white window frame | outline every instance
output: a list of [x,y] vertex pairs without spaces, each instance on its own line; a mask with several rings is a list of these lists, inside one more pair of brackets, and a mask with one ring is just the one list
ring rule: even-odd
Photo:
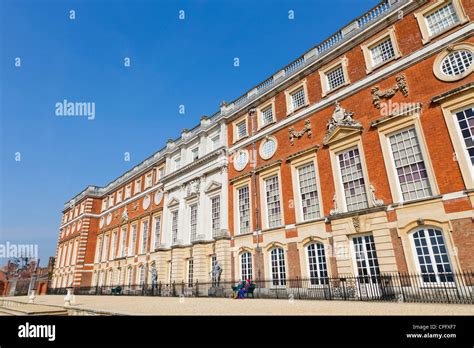
[[[313,287],[320,287],[329,284],[330,271],[329,258],[326,252],[327,250],[326,244],[320,241],[316,241],[312,241],[306,244],[304,247],[307,270],[308,277],[310,286]],[[315,262],[316,267],[316,271],[317,277],[311,277],[311,264],[310,260],[309,249],[314,244],[315,251],[316,263]],[[321,269],[321,263],[318,256],[318,245],[321,245],[323,249],[324,262],[325,270]],[[322,277],[321,274],[322,272],[326,272],[326,277]]]
[[[396,27],[392,26],[374,39],[367,43],[362,45],[361,46],[364,56],[366,67],[366,73],[369,73],[378,68],[388,63],[401,57],[401,53],[396,36],[395,28]],[[377,64],[374,63],[372,49],[379,44],[385,41],[386,39],[390,39],[394,52],[394,56],[388,59]]]
[[[296,207],[295,211],[296,215],[296,219],[297,223],[305,222],[315,220],[321,219],[324,214],[323,211],[322,199],[320,181],[319,170],[318,166],[317,157],[315,151],[310,152],[297,158],[292,159],[291,164],[293,195]],[[319,211],[319,217],[315,219],[306,220],[304,219],[303,206],[301,199],[301,190],[299,178],[299,169],[304,166],[308,165],[308,164],[312,163],[315,169],[316,184],[317,188]]]
[[[307,84],[307,80],[306,78],[296,84],[285,90],[285,98],[286,102],[287,116],[292,114],[304,108],[309,105],[309,100]],[[304,93],[304,104],[296,108],[293,107],[293,104],[292,95],[300,89],[303,89]]]
[[474,189],[474,169],[471,163],[459,126],[456,116],[457,112],[464,110],[470,107],[474,107],[474,88],[466,92],[458,94],[445,101],[441,102],[441,106],[443,114],[454,149],[456,155],[456,159],[459,165],[464,182],[467,189]]
[[[239,254],[240,275],[239,273],[240,279],[240,280],[245,281],[248,279],[253,280],[254,273],[253,270],[253,255],[250,251],[246,250]],[[244,268],[244,255],[249,255],[251,256],[246,256],[246,264]],[[244,272],[247,276],[244,277]],[[245,272],[244,270],[245,267]]]
[[[244,179],[244,180],[234,183],[233,187],[234,213],[234,230],[236,233],[238,235],[250,233],[253,231],[252,210],[253,205],[252,188],[251,184],[250,179]],[[241,232],[240,209],[239,190],[245,187],[248,187],[249,197],[249,231]]]
[[[257,120],[257,126],[258,130],[276,122],[275,98],[276,97],[274,97],[272,98],[256,108]],[[271,108],[272,112],[272,120],[266,123],[264,122],[263,115],[263,111],[268,110],[266,109]]]
[[[210,201],[211,209],[210,208],[211,218],[211,226],[212,236],[214,237],[219,234],[222,224],[222,201],[221,197],[220,192],[219,193],[209,197]],[[214,217],[214,199],[218,199],[219,208],[218,212],[217,223],[216,223],[218,226],[217,229],[215,225],[214,225],[216,221]]]
[[137,223],[133,223],[130,228],[130,232],[128,250],[128,256],[130,257],[135,255],[136,246],[138,229],[138,225]]
[[[178,241],[179,237],[179,211],[180,210],[176,209],[170,212],[170,214],[171,220],[170,218],[171,226],[171,240],[172,244],[174,244]],[[176,220],[175,218],[176,215]]]
[[[420,31],[422,35],[422,43],[425,44],[429,43],[432,39],[437,37],[452,29],[469,21],[469,19],[464,9],[460,0],[437,0],[430,5],[426,7],[420,11],[415,13],[415,17],[417,20]],[[442,7],[448,4],[449,2],[453,3],[459,21],[455,24],[441,32],[437,33],[433,35],[430,34],[426,18],[428,16]]]
[[132,184],[131,183],[127,185],[126,184],[125,191],[124,200],[125,200],[131,197],[132,188]]
[[[270,288],[286,288],[288,283],[288,264],[286,258],[286,250],[281,246],[271,248],[268,252],[269,264],[269,269],[270,277],[271,281]],[[278,254],[278,279],[275,280],[272,265],[272,252],[276,250],[282,250],[282,254]],[[281,278],[281,257],[283,258],[284,274],[285,278]],[[277,282],[277,284],[274,283]]]
[[[139,250],[139,254],[143,254],[147,253],[148,249],[149,224],[149,220],[146,219],[141,221],[140,232]],[[146,225],[146,234],[144,228]]]
[[[161,234],[162,220],[162,216],[163,215],[160,214],[153,216],[153,224],[152,228],[153,238],[152,247],[153,245],[153,251],[155,251],[159,248],[157,246],[161,245]],[[157,229],[157,220],[158,222],[158,232],[156,231]]]
[[[345,55],[332,63],[326,66],[319,70],[320,77],[322,89],[322,97],[323,97],[350,84],[350,80],[348,72],[348,60]],[[335,69],[341,66],[343,71],[344,79],[345,80],[343,84],[335,88],[330,88],[329,86],[327,74],[335,70]]]
[[[284,201],[282,191],[282,187],[280,167],[278,165],[263,172],[259,174],[260,186],[260,192],[263,192],[260,196],[262,211],[261,217],[262,219],[262,225],[263,229],[273,229],[280,228],[285,226],[284,211]],[[272,178],[270,177],[277,176],[278,184],[278,190],[280,206],[280,225],[269,228],[268,213],[268,209],[266,193],[266,180]]]
[[[416,268],[420,275],[421,283],[428,285],[447,285],[454,284],[454,275],[452,275],[453,281],[441,282],[436,261],[433,252],[433,248],[431,242],[430,237],[425,237],[427,243],[428,253],[431,263],[433,267],[434,273],[422,273],[421,266],[419,262],[417,249],[415,244],[414,235],[417,231],[424,230],[426,234],[428,229],[432,229],[440,231],[446,251],[449,266],[452,270],[446,274],[452,274],[455,272],[454,267],[449,250],[446,236],[443,228],[434,226],[423,225],[416,228],[409,233],[410,244],[412,249],[412,253],[416,267]],[[434,275],[437,281],[433,282],[429,281],[427,283],[424,279],[423,275]]]
[[[350,245],[352,257],[352,261],[354,269],[354,273],[359,279],[359,283],[364,284],[373,284],[378,282],[378,278],[382,272],[381,273],[380,266],[380,260],[379,253],[377,250],[377,244],[374,237],[372,233],[367,233],[363,234],[359,234],[351,236],[350,241]],[[368,275],[364,275],[359,273],[359,269],[357,265],[357,259],[355,246],[354,239],[357,238],[363,238],[363,247],[364,259],[366,262],[366,270],[368,270]],[[377,263],[378,274],[372,273],[372,269],[368,262],[368,258],[367,249],[365,241],[365,237],[371,236],[374,242],[374,246],[376,255]]]
[[[248,137],[249,133],[249,124],[248,115],[246,114],[236,120],[232,123],[233,137],[233,143],[234,143],[244,138]],[[237,126],[245,122],[246,134],[241,136],[239,136],[239,127]]]
[[470,51],[474,57],[474,43],[466,42],[461,43],[457,43],[448,47],[448,48],[439,53],[433,65],[433,72],[438,79],[442,81],[449,82],[457,81],[463,79],[469,75],[474,71],[474,61],[467,70],[462,73],[458,75],[451,76],[444,74],[441,66],[445,58],[446,58],[451,54],[457,51]]
[[135,179],[134,188],[134,195],[135,195],[141,192],[141,178],[140,178],[136,180]]
[[126,245],[127,239],[127,226],[123,226],[120,231],[120,236],[119,257],[123,257],[126,256],[127,252],[127,243]]

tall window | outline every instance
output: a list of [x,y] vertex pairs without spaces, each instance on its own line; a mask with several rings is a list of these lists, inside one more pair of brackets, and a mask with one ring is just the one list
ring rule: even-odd
[[266,198],[267,208],[267,212],[268,224],[269,228],[280,226],[282,222],[281,217],[281,204],[280,200],[279,187],[278,177],[279,176],[275,175],[265,180]]
[[313,243],[307,246],[308,260],[309,272],[311,285],[319,285],[328,283],[328,275],[324,244],[320,243]]
[[120,241],[119,257],[124,257],[126,253],[125,254],[126,248],[127,231],[127,227],[125,225],[123,228],[122,226]]
[[394,134],[389,137],[390,144],[402,196],[404,201],[418,199],[431,196],[432,192],[426,168],[415,128],[410,128]]
[[270,105],[262,110],[261,113],[261,120],[262,126],[264,126],[271,123],[274,120],[273,111],[272,105]]
[[194,266],[193,259],[191,258],[189,259],[188,260],[187,270],[188,278],[188,285],[190,288],[193,284],[193,270]]
[[250,232],[250,205],[249,186],[245,186],[237,189],[238,195],[239,221],[239,233],[245,233]]
[[215,236],[219,233],[220,229],[220,196],[216,196],[211,199],[211,203],[212,227],[213,236]]
[[172,242],[175,243],[177,242],[178,236],[178,212],[177,210],[172,212]]
[[358,275],[362,283],[377,282],[377,278],[380,274],[378,260],[375,245],[374,239],[372,235],[368,235],[366,236],[354,237],[353,242],[355,257]]
[[135,181],[135,189],[134,194],[136,194],[140,192],[141,192],[141,179],[139,179]]
[[216,150],[220,145],[220,133],[218,133],[218,134],[212,137],[211,140],[212,146],[212,150]]
[[139,268],[137,283],[137,284],[142,285],[145,283],[145,269],[144,265],[141,265]]
[[102,250],[102,238],[99,238],[98,241],[96,251],[95,261],[96,263],[101,261],[100,258]]
[[424,227],[415,231],[412,235],[412,237],[417,256],[416,261],[421,272],[423,281],[427,283],[437,283],[454,282],[452,268],[449,259],[447,250],[441,229]]
[[131,267],[129,267],[128,270],[127,285],[132,285],[133,273],[133,268]]
[[111,287],[113,284],[113,271],[111,268],[108,273],[107,286]]
[[135,254],[135,250],[137,234],[137,225],[132,225],[131,228],[130,241],[128,251],[128,256],[132,256]]
[[141,238],[140,253],[146,253],[147,249],[148,235],[148,221],[144,221],[142,224]]
[[176,158],[175,156],[174,163],[174,169],[176,170],[180,168],[181,166],[181,158],[182,157],[178,156]]
[[197,240],[196,239],[197,235],[197,213],[198,211],[197,204],[194,204],[190,206],[190,223],[191,237],[190,235],[191,241]]
[[303,219],[306,220],[317,218],[320,216],[316,177],[314,163],[309,163],[302,166],[297,169],[298,173],[300,193],[301,197],[301,203],[302,207]]
[[373,64],[375,66],[387,61],[391,59],[395,56],[395,51],[390,37],[387,37],[387,38],[370,48]]
[[249,252],[245,252],[240,255],[241,275],[241,280],[245,281],[248,279],[252,280],[253,279],[252,258],[252,254]]
[[432,13],[426,16],[426,20],[428,27],[429,32],[431,36],[435,35],[444,31],[455,24],[459,22],[459,19],[452,2],[450,2],[444,6],[443,6],[436,10]]
[[155,251],[159,248],[161,241],[160,243],[161,233],[161,216],[157,216],[155,217],[154,218],[154,249]]
[[114,231],[112,237],[112,244],[110,254],[110,258],[111,260],[115,259],[115,252],[117,244],[118,232],[116,231]]
[[290,94],[290,95],[292,110],[295,110],[305,105],[306,101],[305,97],[305,93],[304,88],[301,88]]
[[108,257],[108,249],[109,239],[109,235],[106,235],[104,238],[103,252],[101,257],[101,261],[106,261]]
[[245,137],[247,134],[247,122],[248,121],[244,120],[237,124],[237,138],[239,139]]
[[281,248],[276,248],[271,250],[270,254],[271,260],[271,264],[272,284],[275,286],[282,286],[286,285],[286,269],[284,255],[284,250]]
[[459,128],[467,153],[468,158],[470,158],[471,163],[474,167],[474,107],[471,107],[456,113]]
[[346,203],[347,211],[352,211],[368,208],[368,203],[362,166],[358,148],[354,148],[338,155],[339,165],[341,173],[341,177]]
[[126,199],[130,197],[131,197],[131,184],[130,184],[126,186],[125,191],[125,196],[124,198]]
[[345,79],[343,67],[342,65],[338,65],[336,68],[326,73],[327,82],[328,88],[328,90],[332,90],[340,86],[345,84]]

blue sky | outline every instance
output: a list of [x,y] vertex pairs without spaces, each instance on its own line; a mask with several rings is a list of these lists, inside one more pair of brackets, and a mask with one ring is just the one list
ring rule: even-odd
[[[63,204],[90,184],[105,185],[162,147],[167,139],[179,136],[181,129],[195,127],[202,115],[210,115],[217,111],[222,100],[232,101],[378,3],[378,0],[263,0],[109,1],[78,1],[0,0],[0,242],[38,244],[43,265],[55,251]],[[95,102],[95,120],[89,120],[85,117],[56,117],[55,104],[64,100],[76,102]],[[125,151],[131,154],[130,162],[123,161]],[[123,64],[126,57],[130,58],[131,66],[127,68]],[[185,115],[178,113],[180,104],[185,105]],[[294,10],[294,20],[287,19],[289,10]],[[184,10],[185,20],[178,19],[179,10]],[[21,67],[14,66],[16,57],[21,58]],[[239,57],[240,67],[234,67],[234,57]],[[70,10],[74,10],[76,19],[69,19]],[[17,152],[21,153],[21,162],[14,159]]]

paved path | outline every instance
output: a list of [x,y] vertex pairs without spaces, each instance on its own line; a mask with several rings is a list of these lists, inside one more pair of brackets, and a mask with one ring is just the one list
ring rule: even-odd
[[[398,303],[341,301],[297,300],[251,299],[238,300],[222,298],[193,298],[114,296],[76,296],[74,307],[109,312],[113,312],[117,314],[146,315],[474,315],[474,305],[438,304],[412,303]],[[44,295],[37,298],[35,303],[60,306],[64,305],[64,295]],[[14,297],[16,301],[28,302],[28,297]]]

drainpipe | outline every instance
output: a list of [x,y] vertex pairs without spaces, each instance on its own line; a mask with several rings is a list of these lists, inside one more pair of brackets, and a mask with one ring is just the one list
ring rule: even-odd
[[[261,251],[259,243],[259,228],[259,209],[257,188],[256,165],[256,154],[257,152],[255,139],[252,143],[252,175],[254,190],[255,219],[256,241],[256,250],[257,282],[257,288],[260,289],[261,272],[260,267],[260,263]],[[255,115],[256,109],[251,107],[248,112],[250,117],[251,125],[251,136],[255,135],[256,131],[255,122]]]

